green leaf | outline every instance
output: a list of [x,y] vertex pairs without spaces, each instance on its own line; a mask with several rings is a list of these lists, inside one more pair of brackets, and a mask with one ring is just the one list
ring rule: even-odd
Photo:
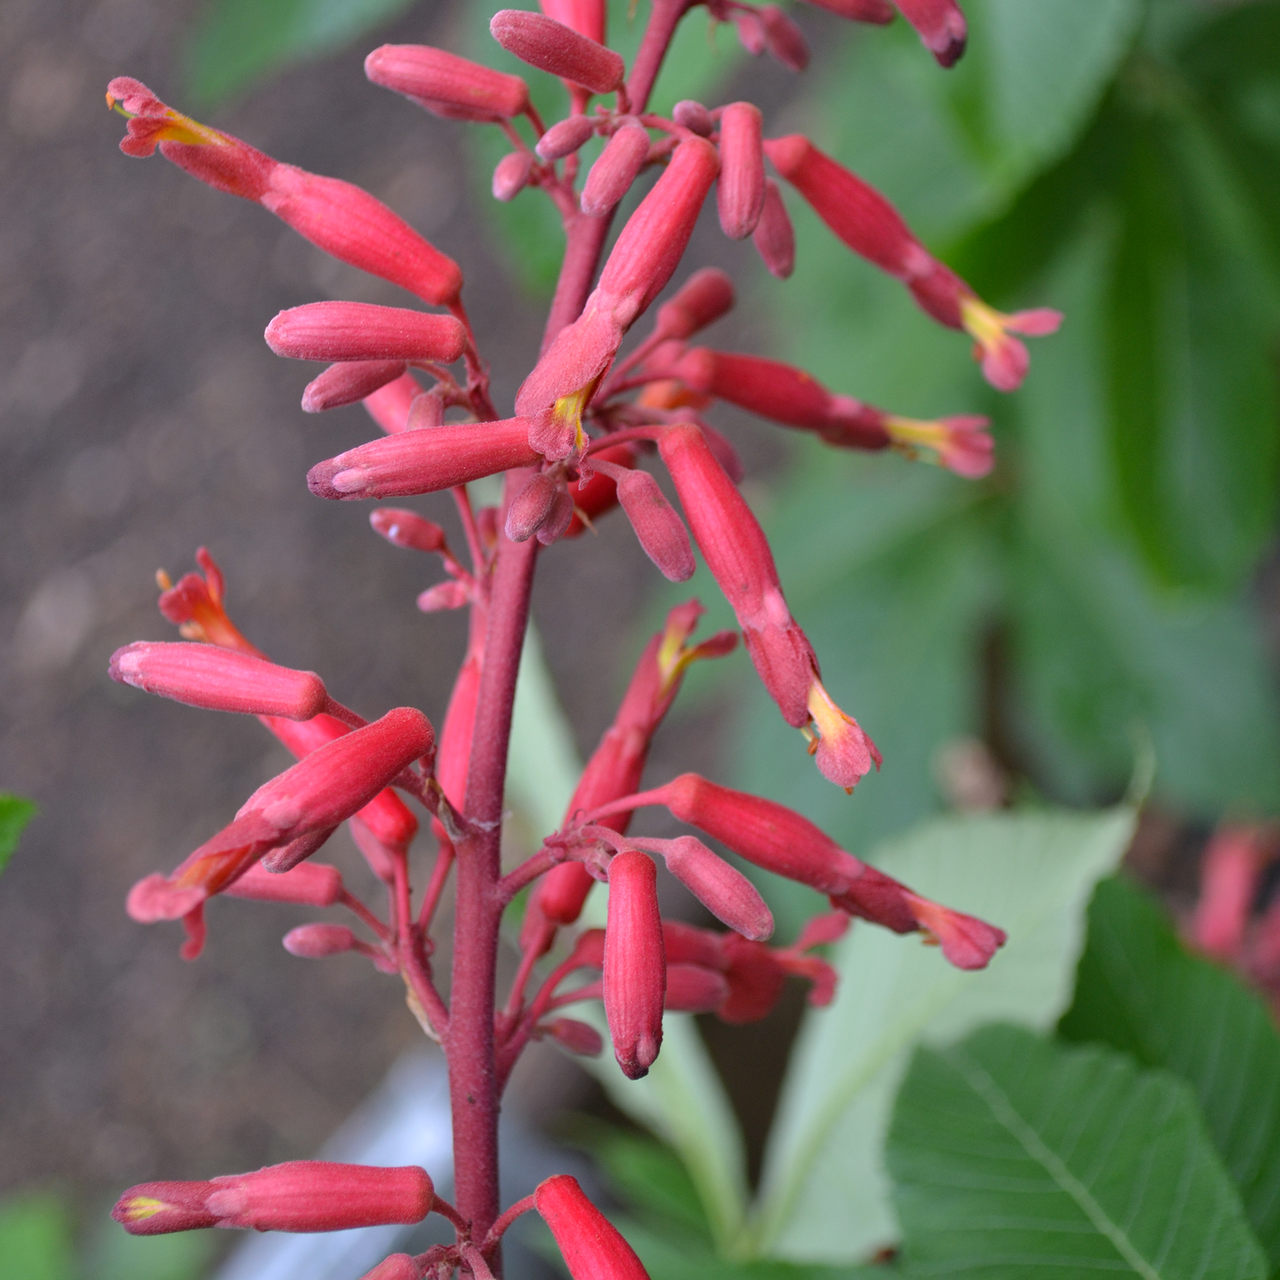
[[158,1236],[131,1236],[112,1223],[101,1232],[95,1248],[91,1250],[88,1274],[93,1280],[198,1280],[206,1274],[216,1247],[214,1240],[208,1232],[189,1232]]
[[1036,349],[1034,373],[1020,394],[1017,517],[1010,536],[1014,674],[1019,730],[1040,775],[1049,779],[1056,793],[1084,800],[1121,789],[1132,765],[1132,727],[1142,723],[1151,735],[1157,758],[1156,790],[1185,807],[1210,815],[1233,803],[1269,808],[1280,802],[1280,715],[1252,604],[1245,598],[1220,600],[1211,595],[1160,590],[1123,539],[1105,438],[1097,344],[1110,238],[1107,222],[1094,220],[1082,237],[1062,252],[1045,288],[1070,317],[1062,332]]
[[29,800],[7,792],[0,792],[0,873],[4,870],[16,847],[23,830],[37,812],[37,806]]
[[0,1280],[71,1280],[75,1272],[73,1242],[73,1227],[68,1209],[57,1197],[46,1194],[28,1194],[11,1197],[0,1203]]
[[900,1092],[889,1137],[888,1160],[896,1184],[895,1201],[903,1228],[907,1275],[977,1273],[990,1280],[1021,1280],[1029,1274],[1068,1277],[1103,1271],[1159,1280],[1263,1280],[1266,1258],[1249,1230],[1236,1193],[1207,1138],[1190,1089],[1168,1073],[1140,1070],[1128,1057],[1100,1048],[1065,1048],[1014,1027],[997,1025],[945,1050],[919,1049]]
[[1156,902],[1124,878],[1100,882],[1090,907],[1087,943],[1080,961],[1074,1002],[1059,1024],[1059,1033],[1072,1040],[1101,1042],[1128,1053],[1146,1066],[1166,1068],[1186,1080],[1195,1091],[1209,1134],[1240,1192],[1244,1208],[1275,1269],[1280,1267],[1280,1113],[1275,1086],[1280,1077],[1280,1035],[1267,1005],[1232,975],[1209,961],[1190,955],[1181,945],[1168,917]]
[[407,10],[415,0],[210,0],[189,38],[185,53],[187,87],[197,107],[208,108],[285,67],[335,52],[365,33],[387,23]]
[[1005,927],[1010,939],[985,972],[966,973],[950,967],[936,950],[872,926],[856,925],[834,954],[842,978],[832,1007],[807,1014],[795,1047],[766,1154],[753,1246],[756,1252],[798,1260],[856,1261],[895,1239],[897,1233],[881,1152],[896,1088],[916,1043],[946,1043],[993,1018],[1049,1028],[1069,1000],[1074,967],[1083,941],[1083,911],[1094,882],[1114,868],[1133,831],[1133,811],[1123,808],[1099,814],[1029,813],[934,821],[874,852],[875,865],[927,896]]

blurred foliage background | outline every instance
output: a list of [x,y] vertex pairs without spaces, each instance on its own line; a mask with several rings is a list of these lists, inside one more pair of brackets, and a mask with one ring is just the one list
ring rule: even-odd
[[[846,454],[788,435],[788,464],[776,484],[748,488],[772,541],[792,609],[813,639],[834,697],[855,712],[886,755],[885,771],[863,781],[852,803],[822,781],[745,667],[694,672],[692,693],[734,684],[733,780],[799,808],[856,851],[946,807],[945,752],[957,742],[978,741],[1016,801],[1102,806],[1120,798],[1143,750],[1155,754],[1154,803],[1177,823],[1204,827],[1223,817],[1274,817],[1280,807],[1280,720],[1276,683],[1277,336],[1280,332],[1280,5],[1271,0],[963,0],[972,37],[957,69],[941,74],[905,24],[862,30],[819,14],[807,26],[821,35],[811,73],[770,103],[769,134],[800,130],[887,194],[931,248],[1001,309],[1049,305],[1067,314],[1059,336],[1032,344],[1032,371],[1022,391],[1004,398],[985,387],[961,337],[932,325],[901,287],[852,255],[788,192],[800,250],[793,280],[773,281],[745,250],[734,268],[763,353],[786,356],[840,391],[917,418],[982,411],[994,419],[998,468],[978,484],[895,457]],[[378,27],[410,9],[412,0],[212,0],[189,36],[186,65],[191,107],[207,111],[300,61],[377,42]],[[13,1202],[0,1213],[0,1279],[73,1275],[70,1221],[54,1199]],[[699,13],[686,23],[656,98],[659,111],[688,95],[715,103],[754,74],[727,29],[708,39]],[[679,1189],[683,1175],[662,1151],[616,1135],[595,1144],[621,1191],[665,1229],[684,1212],[693,1237],[708,1231]],[[529,293],[549,290],[561,238],[547,201],[527,192],[510,206],[489,206],[493,232]],[[784,940],[816,905],[805,889],[769,885]],[[94,1240],[83,1274],[144,1276],[137,1258]],[[496,130],[465,130],[478,189],[506,147]],[[469,53],[493,66],[516,69],[484,32],[492,4],[468,11]],[[1156,951],[1174,945],[1135,904],[1113,897],[1093,910],[1117,912]],[[890,1163],[909,1182],[927,1138],[896,1120]],[[174,1280],[204,1265],[200,1245],[177,1244],[145,1275]],[[908,1087],[927,1099],[946,1087],[940,1055],[913,1067]],[[1078,997],[1062,1028],[1067,1038],[1105,1040],[1115,1032],[1083,1032],[1097,1007]],[[626,54],[640,29],[619,3],[611,21]],[[1178,1072],[1177,1062],[1118,1041],[1113,1048]],[[1092,934],[1084,965],[1106,968],[1105,950]],[[703,573],[695,584],[708,604],[719,595]],[[533,76],[551,101],[559,88]],[[759,1274],[794,1270],[756,1262]]]

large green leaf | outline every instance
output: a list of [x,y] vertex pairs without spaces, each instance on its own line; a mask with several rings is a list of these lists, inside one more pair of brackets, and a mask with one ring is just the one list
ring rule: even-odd
[[1280,1268],[1280,1065],[1280,1033],[1266,1004],[1228,972],[1185,951],[1161,906],[1123,878],[1100,883],[1089,909],[1088,941],[1080,962],[1074,1002],[1060,1023],[1059,1032],[1072,1040],[1103,1042],[1128,1053],[1147,1066],[1167,1068],[1189,1082],[1195,1092],[1211,1138],[1238,1187],[1246,1211],[1275,1268]]
[[1094,882],[1113,868],[1132,835],[1133,812],[1126,808],[1100,814],[1030,813],[935,821],[875,852],[874,864],[926,895],[1005,927],[1010,939],[985,972],[967,973],[951,968],[937,951],[871,926],[857,925],[835,953],[842,980],[833,1006],[806,1014],[783,1089],[766,1157],[753,1245],[759,1253],[800,1260],[857,1261],[897,1237],[882,1154],[893,1098],[914,1045],[947,1043],[984,1022],[998,1019],[1049,1028],[1069,1001],[1073,969],[1083,941],[1083,912]]
[[1020,433],[1018,517],[1011,539],[1013,570],[1008,604],[1012,615],[1014,672],[1024,740],[1039,773],[1055,791],[1083,799],[1120,788],[1131,764],[1133,726],[1144,724],[1154,743],[1158,763],[1157,788],[1184,806],[1212,814],[1231,802],[1267,807],[1280,803],[1280,743],[1276,695],[1249,600],[1158,589],[1125,543],[1103,430],[1103,398],[1096,348],[1110,239],[1106,225],[1097,223],[1062,253],[1046,287],[1067,309],[1071,321],[1036,353],[1036,367],[1019,400]]
[[1102,1048],[1066,1048],[1014,1027],[998,1025],[943,1050],[920,1049],[902,1085],[889,1138],[888,1161],[896,1184],[895,1201],[903,1228],[907,1275],[980,1274],[986,1280],[1021,1280],[1029,1274],[1066,1278],[1105,1271],[1156,1280],[1257,1280],[1267,1275],[1264,1254],[1249,1230],[1236,1192],[1210,1144],[1189,1087],[1168,1073],[1141,1070],[1127,1057]]
[[415,0],[210,0],[189,39],[185,57],[188,89],[197,106],[209,107],[286,66],[334,52],[361,35],[392,20],[410,7]]
[[18,841],[25,827],[38,811],[35,804],[28,800],[8,792],[0,792],[0,872],[2,872],[16,849]]

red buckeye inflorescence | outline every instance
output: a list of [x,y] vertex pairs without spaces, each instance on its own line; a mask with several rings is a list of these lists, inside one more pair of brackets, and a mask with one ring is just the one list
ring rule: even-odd
[[[933,902],[848,853],[796,811],[689,773],[641,791],[648,751],[691,663],[743,648],[785,721],[799,731],[821,774],[848,792],[882,758],[868,734],[830,695],[812,642],[790,610],[766,535],[743,495],[737,452],[702,416],[720,400],[843,449],[894,450],[977,480],[995,464],[985,417],[910,418],[824,386],[801,367],[703,344],[698,337],[734,306],[734,286],[721,270],[694,271],[659,305],[709,200],[727,238],[751,242],[773,276],[790,276],[798,249],[783,190],[792,188],[851,250],[902,282],[930,318],[970,335],[985,378],[1001,391],[1017,388],[1029,366],[1019,335],[1052,332],[1058,312],[999,313],[922,245],[886,197],[798,133],[774,137],[756,104],[679,102],[669,118],[649,110],[650,92],[689,0],[655,0],[632,66],[607,44],[604,0],[542,0],[542,12],[502,10],[489,27],[504,50],[565,87],[565,117],[545,124],[522,78],[425,45],[384,45],[366,58],[367,77],[437,115],[501,129],[511,146],[493,176],[493,196],[506,202],[536,188],[562,217],[566,250],[540,353],[503,418],[462,297],[461,268],[367,191],[305,171],[178,113],[135,79],[113,79],[106,100],[127,118],[126,155],[160,154],[213,188],[258,202],[331,256],[403,287],[433,310],[341,301],[301,303],[272,318],[264,336],[277,355],[326,363],[302,393],[307,413],[362,402],[383,434],[312,466],[306,483],[321,499],[384,501],[449,489],[460,517],[456,552],[441,527],[398,505],[373,510],[372,528],[394,546],[438,556],[446,577],[418,597],[420,610],[468,609],[469,643],[438,732],[416,708],[396,707],[371,722],[334,699],[319,675],[273,664],[229,618],[222,571],[202,547],[195,572],[174,583],[161,573],[160,608],[184,642],[135,642],[111,658],[115,680],[200,708],[254,715],[298,758],[170,873],[146,876],[127,896],[135,920],[183,922],[187,959],[202,949],[207,901],[218,895],[348,910],[355,919],[303,923],[285,935],[286,949],[307,960],[354,952],[402,980],[412,1012],[449,1058],[457,1206],[439,1198],[426,1172],[301,1161],[205,1182],[152,1182],[130,1189],[115,1208],[116,1221],[139,1235],[209,1226],[304,1231],[418,1221],[434,1210],[454,1224],[455,1243],[386,1258],[366,1279],[490,1278],[507,1225],[530,1208],[544,1217],[575,1280],[644,1278],[638,1258],[567,1175],[503,1211],[498,1194],[497,1114],[503,1089],[523,1048],[544,1037],[577,1055],[602,1052],[601,1033],[563,1008],[602,1001],[614,1055],[628,1077],[644,1076],[661,1051],[664,1011],[711,1013],[736,1024],[766,1017],[790,976],[804,979],[815,1006],[832,1000],[838,975],[821,953],[855,918],[939,944],[943,959],[964,970],[983,968],[1006,939],[1001,929]],[[562,823],[524,862],[503,873],[500,840],[512,707],[535,567],[542,548],[578,536],[618,507],[664,576],[687,580],[699,551],[740,627],[694,642],[701,605],[678,605],[643,651],[617,713],[584,770]],[[943,67],[963,54],[966,22],[955,0],[812,0],[844,19],[882,25],[900,11]],[[810,56],[801,28],[777,6],[705,0],[711,21],[732,23],[744,47],[799,71]],[[774,918],[756,886],[703,838],[761,869],[818,890],[831,904],[789,946],[770,946]],[[350,893],[337,869],[309,860],[344,822],[387,894],[382,914]],[[659,862],[728,928],[712,931],[661,917],[657,890]],[[493,978],[503,910],[528,887],[515,980],[499,1005]],[[1196,920],[1204,945],[1228,950],[1237,862],[1222,853],[1224,885]],[[437,907],[451,882],[456,900],[451,988],[440,990],[431,963]],[[438,853],[415,907],[407,854],[419,824],[405,797],[426,809]],[[693,830],[663,839],[631,832],[636,812],[657,805]],[[577,926],[595,883],[609,887],[605,929]],[[616,211],[650,171],[656,176],[605,252]],[[500,505],[475,506],[473,481],[504,475]],[[664,469],[678,508],[649,468]],[[581,150],[595,139],[600,150],[588,168]]]

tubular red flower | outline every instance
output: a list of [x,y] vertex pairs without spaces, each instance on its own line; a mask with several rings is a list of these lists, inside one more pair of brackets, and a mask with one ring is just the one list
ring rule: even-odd
[[544,160],[555,161],[578,151],[594,133],[596,122],[592,117],[584,115],[573,115],[549,127],[536,144],[537,154]]
[[435,306],[456,302],[462,286],[461,269],[373,196],[350,183],[316,175],[277,161],[236,138],[203,125],[167,107],[139,81],[119,76],[108,85],[107,103],[129,117],[128,133],[120,149],[130,156],[147,157],[156,150],[200,180],[224,192],[257,201],[314,244],[337,259],[408,289]]
[[386,434],[396,434],[407,429],[410,410],[415,401],[423,394],[421,386],[411,373],[407,372],[402,376],[364,398],[364,408]]
[[735,304],[735,289],[732,281],[726,273],[716,268],[703,268],[693,274],[668,301],[658,308],[655,332],[669,339],[686,340],[727,313]]
[[647,472],[637,469],[614,468],[608,463],[596,463],[600,468],[612,471],[618,498],[646,554],[669,581],[682,582],[693,576],[696,564],[685,526],[663,495],[655,479]]
[[540,7],[547,16],[595,42],[603,45],[605,41],[607,12],[604,0],[540,0]]
[[205,709],[307,720],[322,712],[329,699],[324,684],[316,673],[283,668],[256,656],[210,644],[161,642],[136,642],[118,649],[110,659],[109,672],[112,679],[163,697]]
[[535,1208],[550,1229],[573,1280],[649,1280],[647,1272],[634,1252],[619,1232],[590,1202],[576,1180],[568,1175],[557,1175],[542,1182],[534,1192]]
[[765,176],[762,146],[762,114],[758,108],[747,102],[734,102],[725,107],[721,113],[719,151],[721,164],[717,195],[719,218],[722,229],[731,239],[743,239],[752,233],[760,219],[765,197]]
[[496,13],[490,23],[490,32],[502,47],[524,62],[599,94],[609,93],[621,87],[626,67],[621,56],[595,40],[552,18],[528,11],[507,9]]
[[922,41],[942,67],[949,68],[963,55],[967,40],[967,25],[963,14],[955,0],[893,0],[903,16],[919,34]]
[[133,1187],[122,1196],[111,1215],[133,1235],[151,1235],[208,1226],[299,1232],[329,1231],[384,1224],[415,1224],[428,1215],[435,1200],[431,1178],[418,1166],[385,1168],[321,1161],[292,1161],[243,1174],[218,1177],[206,1182],[153,1182]]
[[1201,868],[1200,894],[1191,923],[1191,936],[1196,946],[1211,956],[1229,962],[1238,960],[1243,953],[1245,934],[1260,876],[1265,863],[1265,854],[1259,847],[1259,833],[1255,828],[1243,826],[1224,826],[1216,832],[1206,848]]
[[661,853],[670,871],[723,923],[745,937],[762,942],[772,936],[774,925],[772,914],[760,894],[746,877],[693,836],[683,836],[672,840],[635,840],[640,846]]
[[1004,315],[981,301],[967,283],[928,253],[887,199],[868,184],[819,150],[804,135],[794,134],[762,143],[767,157],[847,246],[908,286],[919,305],[939,323],[968,332],[973,337],[984,374],[995,388],[1007,391],[1018,387],[1030,363],[1025,348],[1011,333],[1042,335],[1055,331],[1062,318],[1059,312],[1043,309]]
[[449,118],[477,121],[495,121],[520,115],[529,110],[528,86],[519,77],[496,71],[441,49],[419,45],[384,45],[369,53],[364,64],[365,74],[370,81],[406,96],[433,113]]
[[[688,644],[703,610],[698,601],[690,601],[669,611],[664,630],[651,638],[642,654],[614,719],[584,769],[566,812],[566,825],[578,814],[598,808],[638,790],[652,738],[678,693],[686,669],[693,661],[730,652],[737,640],[732,633],[719,633],[696,647]],[[552,869],[539,883],[532,898],[546,919],[558,925],[575,923],[594,881],[580,862],[565,862]],[[624,835],[630,823],[631,812],[609,815],[600,823]]]
[[752,235],[754,244],[767,270],[778,279],[788,279],[793,272],[795,261],[795,233],[777,184],[771,179],[766,179],[764,200],[760,218]]
[[1008,940],[1005,931],[974,917],[947,908],[908,891],[903,891],[916,917],[917,927],[940,946],[946,959],[956,967],[965,970],[984,969],[995,953]]
[[402,433],[371,441],[314,466],[308,474],[308,486],[317,496],[340,500],[399,497],[424,494],[466,483],[509,469],[532,465],[539,457],[529,445],[529,422],[521,417],[497,422],[459,424]]
[[281,311],[268,325],[263,336],[275,354],[296,359],[351,361],[426,361],[450,363],[460,357],[467,341],[464,326],[453,317],[358,302],[329,301],[313,303]]
[[632,1080],[645,1076],[660,1050],[666,967],[656,889],[656,869],[651,858],[640,852],[628,851],[615,855],[608,865],[609,895],[602,978],[605,1011],[616,1058],[624,1074]]
[[304,862],[283,873],[273,873],[259,865],[252,866],[224,890],[228,895],[253,900],[286,902],[317,907],[333,906],[341,901],[344,890],[342,876],[336,867],[320,863]]
[[583,186],[580,202],[582,211],[591,216],[602,216],[610,212],[621,200],[645,166],[649,153],[650,144],[648,132],[637,122],[625,121],[615,132],[592,167]]
[[771,56],[781,65],[792,71],[801,72],[807,68],[810,58],[810,51],[803,33],[794,21],[777,5],[764,5],[758,11],[759,19],[763,29],[766,46]]
[[305,412],[313,413],[347,405],[364,399],[406,373],[406,362],[399,360],[373,360],[336,363],[310,382],[304,390],[301,406]]

